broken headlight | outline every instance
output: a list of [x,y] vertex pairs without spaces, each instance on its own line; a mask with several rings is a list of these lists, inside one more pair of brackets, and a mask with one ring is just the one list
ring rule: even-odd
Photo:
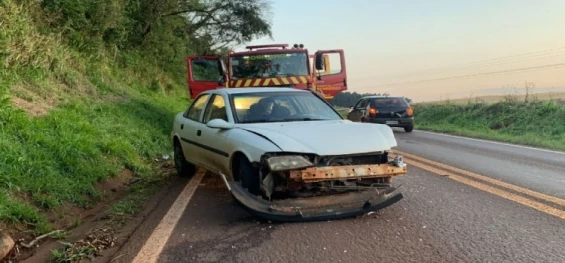
[[309,167],[313,165],[309,160],[302,156],[294,155],[288,156],[274,156],[267,159],[266,161],[271,171],[282,171],[286,170],[299,169]]

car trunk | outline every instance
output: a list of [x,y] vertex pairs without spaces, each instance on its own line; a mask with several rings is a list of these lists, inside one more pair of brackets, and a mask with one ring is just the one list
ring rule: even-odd
[[402,106],[394,106],[390,107],[384,106],[386,107],[376,107],[377,111],[378,111],[375,117],[380,118],[395,118],[406,117],[407,115],[406,111],[408,107]]

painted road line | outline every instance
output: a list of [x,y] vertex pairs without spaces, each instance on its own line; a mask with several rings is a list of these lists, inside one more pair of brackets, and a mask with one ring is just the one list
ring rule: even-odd
[[426,159],[421,157],[395,150],[394,149],[394,153],[401,155],[406,158],[415,160],[444,169],[450,170],[454,172],[480,180],[502,187],[508,189],[536,198],[559,205],[565,207],[565,200],[555,197],[544,194],[528,189],[511,184],[485,176],[468,171],[464,170],[437,162]]
[[184,212],[192,197],[207,171],[200,169],[185,187],[158,225],[147,240],[132,262],[153,263],[157,261],[164,247]]
[[441,133],[436,132],[432,132],[420,130],[415,130],[419,133],[424,133],[441,136],[467,140],[483,142],[493,144],[507,146],[525,149],[545,152],[557,154],[565,155],[565,152],[546,149],[533,147],[508,143],[500,142],[489,140],[472,138]]
[[555,208],[533,200],[526,198],[522,196],[505,191],[461,176],[455,174],[451,172],[445,171],[411,159],[406,157],[405,161],[409,164],[439,175],[448,175],[448,179],[449,178],[464,184],[478,189],[498,196],[523,205],[537,210],[547,214],[555,216],[565,220],[565,211],[560,209]]

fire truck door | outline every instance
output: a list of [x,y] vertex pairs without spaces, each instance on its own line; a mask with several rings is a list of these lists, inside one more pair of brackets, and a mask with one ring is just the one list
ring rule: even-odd
[[[346,71],[346,66],[345,62],[344,51],[340,49],[334,50],[321,50],[316,52],[314,56],[314,62],[316,73],[316,85],[317,89],[322,90],[328,99],[334,97],[338,92],[347,90]],[[332,63],[332,65],[339,65],[338,67],[334,67],[334,70],[326,69],[331,64],[327,60],[332,58],[337,60],[336,63]]]
[[192,56],[187,58],[188,80],[188,87],[191,99],[193,99],[201,93],[201,92],[213,89],[226,87],[227,79],[225,64],[221,58],[217,56]]

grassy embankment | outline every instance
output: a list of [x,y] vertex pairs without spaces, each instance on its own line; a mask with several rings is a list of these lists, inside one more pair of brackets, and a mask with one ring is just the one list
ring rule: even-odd
[[[76,31],[55,30],[38,22],[56,18],[40,16],[44,13],[36,1],[5,0],[0,3],[0,230],[16,225],[38,234],[53,230],[53,222],[48,218],[47,213],[69,205],[86,210],[105,196],[98,184],[128,171],[139,180],[131,190],[131,196],[110,208],[116,212],[133,213],[146,195],[164,178],[154,176],[155,166],[150,161],[172,151],[168,137],[173,116],[188,105],[182,62],[175,57],[168,61],[137,49],[125,52],[107,47],[102,48],[91,38],[78,41],[83,35]],[[124,10],[124,6],[114,0],[112,9],[98,10],[108,16]],[[179,65],[177,71],[166,71],[156,61]],[[76,13],[85,6],[75,5]],[[103,6],[92,5],[88,8],[102,8]],[[72,35],[74,39],[68,40],[67,35]]]
[[416,129],[428,130],[478,138],[560,150],[565,150],[565,105],[562,101],[550,99],[546,100],[535,100],[527,103],[513,96],[505,96],[500,101],[487,103],[482,100],[469,101],[465,104],[452,102],[424,103],[414,105],[416,122]]

